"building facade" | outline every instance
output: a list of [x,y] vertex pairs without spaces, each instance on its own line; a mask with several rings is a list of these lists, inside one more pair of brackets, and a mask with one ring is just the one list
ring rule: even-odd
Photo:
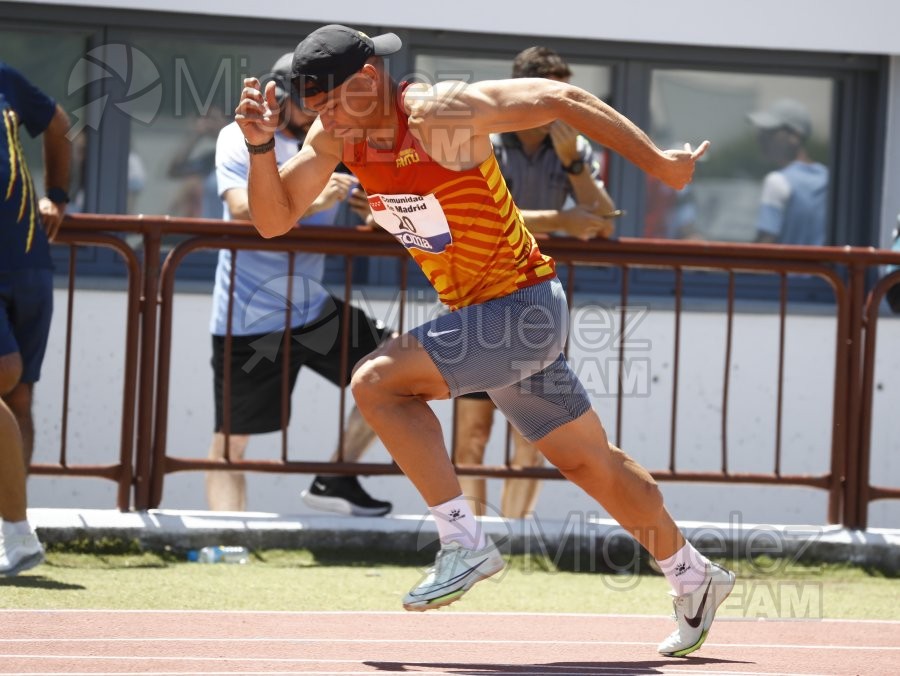
[[[647,130],[660,146],[675,147],[708,139],[713,143],[688,192],[668,194],[615,154],[607,154],[604,172],[610,193],[627,213],[618,223],[618,236],[692,238],[731,242],[753,242],[762,181],[769,170],[747,115],[788,97],[806,107],[812,125],[807,151],[829,169],[826,245],[888,246],[900,207],[900,4],[889,0],[866,0],[850,5],[832,0],[732,2],[639,0],[589,5],[566,0],[534,10],[520,4],[457,2],[451,7],[346,1],[337,6],[260,0],[251,4],[225,0],[0,3],[0,56],[60,101],[74,122],[73,210],[106,213],[220,217],[210,182],[215,134],[231,117],[244,75],[260,75],[310,31],[325,23],[345,23],[374,34],[390,30],[401,35],[405,48],[388,61],[397,78],[481,80],[508,76],[515,53],[537,43],[554,48],[573,65],[574,82],[603,98]],[[215,253],[192,255],[182,267],[200,286],[180,300],[181,339],[172,363],[187,382],[170,415],[173,444],[202,458],[210,429],[211,398],[206,323]],[[823,507],[819,495],[808,504],[748,486],[744,510],[752,520],[818,521]],[[74,406],[90,405],[100,411],[115,405],[116,386],[101,396],[92,383],[115,381],[109,355],[118,343],[104,334],[91,345],[97,354],[76,346],[76,359],[100,370],[78,382],[84,395]],[[39,478],[31,488],[34,506],[111,505],[113,501],[92,489],[96,482]],[[814,353],[829,356],[815,307],[822,300],[813,280],[792,283],[792,300],[800,301],[798,362]],[[104,323],[103,309],[116,306],[103,290],[123,274],[110,252],[84,250],[78,274],[107,280],[83,300],[95,322]],[[39,396],[38,449],[56,446],[57,402],[39,398],[56,387],[53,376],[62,360],[57,323]],[[334,407],[318,381],[309,381],[317,413],[292,423],[301,439],[313,435],[324,459],[334,440],[312,424]],[[738,492],[718,488],[700,501],[683,486],[665,487],[672,498],[692,507],[687,518],[703,518]],[[202,507],[199,475],[175,477],[162,506]],[[361,287],[390,288],[395,282],[395,267],[364,261],[352,273]],[[764,306],[744,329],[749,346],[745,374],[755,371],[758,346],[772,329]],[[577,291],[588,306],[616,284],[615,276],[583,274]],[[631,282],[635,297],[664,298],[670,281],[649,271]],[[572,502],[561,485],[543,495],[538,509],[561,517]],[[716,276],[698,274],[691,282],[698,298],[724,284]],[[90,413],[75,446],[89,450],[97,433]],[[797,417],[798,434],[823,434],[821,421]],[[260,495],[291,494],[263,487],[291,482],[290,477],[259,479]],[[34,177],[42,174],[39,142],[26,147]],[[773,289],[753,282],[742,294],[766,302]],[[398,495],[398,505],[407,510],[421,508],[411,490]],[[287,496],[258,508],[289,512],[294,500]],[[710,425],[700,417],[683,428],[687,439]],[[645,325],[661,346],[667,341],[666,329],[655,329],[652,316]],[[738,433],[753,447],[756,431],[750,419]],[[648,358],[648,370],[665,367],[665,350]],[[700,378],[689,395],[702,402],[709,396]],[[708,335],[713,316],[698,314],[699,334]],[[896,477],[898,463],[887,458],[881,471]],[[876,523],[889,523],[897,509],[878,512]],[[65,272],[68,251],[58,248],[58,269]],[[398,478],[384,478],[385,485],[407,486]],[[797,380],[798,393],[816,388]]]

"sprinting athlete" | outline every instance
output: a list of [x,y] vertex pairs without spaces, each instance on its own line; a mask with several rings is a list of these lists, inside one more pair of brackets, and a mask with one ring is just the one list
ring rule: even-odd
[[262,92],[258,80],[247,79],[235,114],[251,153],[249,200],[253,222],[264,237],[283,235],[321,190],[338,161],[347,164],[368,194],[374,219],[409,251],[451,312],[382,345],[358,364],[350,385],[357,405],[433,513],[442,545],[433,566],[402,601],[408,610],[425,610],[454,602],[477,582],[503,569],[503,557],[480,529],[461,491],[444,443],[441,427],[427,402],[483,389],[512,424],[572,481],[594,498],[656,558],[674,591],[677,628],[658,648],[663,655],[686,655],[702,645],[718,608],[733,588],[735,575],[709,561],[685,540],[664,506],[660,490],[647,471],[609,441],[584,389],[562,354],[568,328],[568,307],[551,258],[541,252],[510,195],[493,154],[489,134],[537,127],[560,119],[678,190],[688,183],[707,142],[694,149],[660,151],[643,131],[590,93],[571,85],[537,77],[469,83],[451,81],[428,84],[397,83],[387,74],[382,57],[400,50],[400,38],[390,33],[373,38],[346,26],[328,25],[313,32],[295,48],[292,75],[293,94],[318,115],[301,151],[278,170],[271,148],[279,107],[270,85]]

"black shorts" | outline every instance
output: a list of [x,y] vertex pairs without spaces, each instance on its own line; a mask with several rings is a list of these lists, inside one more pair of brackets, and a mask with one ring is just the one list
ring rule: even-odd
[[[350,305],[349,328],[343,322],[344,301],[331,296],[317,321],[291,330],[288,393],[292,392],[301,366],[307,366],[337,386],[348,384],[354,365],[379,345],[389,333],[381,322],[369,317],[362,310]],[[266,433],[281,429],[282,371],[284,356],[285,331],[277,331],[267,334],[243,336],[232,336],[230,433],[245,435]],[[212,365],[214,371],[215,431],[224,431],[223,395],[225,362],[225,336],[212,335],[213,348]],[[348,356],[345,373],[341,373],[340,356],[346,330],[347,336]],[[288,406],[288,419],[283,422],[286,426],[291,414]]]
[[483,391],[473,392],[465,394],[460,395],[459,398],[463,399],[480,400],[485,400],[490,401],[490,397],[487,392]]

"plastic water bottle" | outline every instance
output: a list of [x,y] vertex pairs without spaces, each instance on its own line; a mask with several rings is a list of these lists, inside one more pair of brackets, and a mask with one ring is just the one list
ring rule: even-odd
[[199,550],[190,550],[187,555],[188,561],[204,563],[225,563],[246,564],[249,560],[249,552],[247,548],[239,546],[206,546]]

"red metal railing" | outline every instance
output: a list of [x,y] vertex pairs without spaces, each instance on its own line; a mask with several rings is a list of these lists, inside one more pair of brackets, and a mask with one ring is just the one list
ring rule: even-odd
[[[130,505],[131,491],[134,478],[135,436],[135,413],[138,404],[137,377],[139,358],[139,330],[146,306],[140,292],[142,266],[132,248],[121,238],[97,228],[81,228],[69,219],[56,238],[57,245],[69,245],[69,272],[67,288],[66,321],[60,443],[57,463],[31,463],[29,470],[32,475],[63,475],[106,478],[118,483],[117,506],[120,510],[127,510]],[[117,464],[91,465],[71,463],[68,452],[73,326],[75,307],[78,247],[100,247],[112,250],[120,256],[125,265],[127,298],[123,374],[122,410],[120,424],[120,437]],[[116,231],[139,233],[138,224],[117,223]]]
[[[592,266],[618,270],[619,332],[625,332],[625,311],[632,302],[631,275],[643,269],[668,269],[673,276],[672,383],[667,467],[651,471],[660,480],[806,486],[828,491],[828,521],[852,527],[865,527],[871,500],[900,498],[900,489],[870,484],[869,469],[873,379],[878,311],[883,295],[900,274],[883,279],[866,295],[865,282],[871,270],[886,264],[900,264],[900,254],[863,248],[805,247],[632,239],[586,242],[565,238],[543,239],[541,248],[569,272],[567,289],[571,299],[579,275]],[[348,261],[344,292],[349,301],[352,289],[351,264],[355,257],[386,257],[400,260],[401,304],[406,290],[406,252],[384,233],[335,228],[302,228],[276,240],[261,240],[250,227],[196,219],[83,215],[68,218],[58,242],[72,246],[62,429],[59,464],[31,466],[34,473],[104,477],[119,482],[119,509],[144,509],[160,505],[165,475],[176,471],[237,469],[268,472],[395,474],[400,470],[392,463],[329,463],[291,459],[286,428],[279,460],[230,461],[224,464],[203,459],[172,456],[168,451],[168,410],[175,274],[188,253],[203,249],[303,251],[342,255]],[[71,319],[74,310],[75,246],[105,246],[120,252],[128,271],[128,303],[119,463],[112,465],[74,465],[66,459]],[[834,373],[830,410],[831,429],[827,471],[816,474],[785,473],[783,460],[792,453],[783,440],[786,358],[785,342],[789,278],[796,274],[823,280],[833,293],[833,303],[821,306],[833,311]],[[735,472],[729,447],[731,379],[737,302],[736,274],[772,275],[777,279],[778,349],[776,376],[770,390],[776,407],[772,471]],[[682,368],[685,276],[700,269],[726,274],[724,359],[718,432],[719,470],[680,469],[677,445],[680,384],[693,376]],[[457,466],[461,474],[553,478],[561,476],[552,468],[511,468],[508,449],[504,464],[497,466]],[[615,443],[622,442],[625,399],[620,369],[615,406]],[[124,233],[142,237],[143,261],[116,235]],[[163,239],[175,235],[186,237],[162,261]],[[624,339],[617,348],[620,364],[626,358]],[[343,420],[343,402],[337,420]]]

